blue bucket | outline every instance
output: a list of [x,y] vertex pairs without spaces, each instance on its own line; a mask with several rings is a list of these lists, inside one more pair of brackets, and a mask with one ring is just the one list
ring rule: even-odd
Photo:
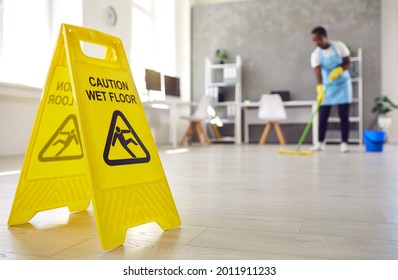
[[385,142],[386,138],[386,133],[382,131],[364,131],[363,133],[366,150],[366,151],[371,152],[382,152],[383,150],[383,146]]

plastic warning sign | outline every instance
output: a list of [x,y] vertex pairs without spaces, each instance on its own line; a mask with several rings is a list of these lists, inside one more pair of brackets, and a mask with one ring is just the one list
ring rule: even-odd
[[[109,249],[123,244],[127,228],[145,223],[155,221],[165,230],[179,226],[180,221],[176,207],[153,140],[147,120],[133,81],[122,43],[118,38],[94,30],[63,24],[53,58],[21,174],[9,219],[9,226],[28,222],[39,211],[68,206],[71,212],[85,210],[92,199],[99,238],[104,249]],[[103,59],[88,56],[83,51],[81,41],[103,46],[106,50]]]

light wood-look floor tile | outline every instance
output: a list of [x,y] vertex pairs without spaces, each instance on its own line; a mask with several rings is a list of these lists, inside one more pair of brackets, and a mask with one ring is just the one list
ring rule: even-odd
[[186,225],[200,225],[206,227],[214,227],[230,229],[246,229],[261,230],[279,232],[287,232],[298,233],[302,227],[303,219],[287,218],[252,215],[240,215],[220,214],[207,212],[193,211],[183,211],[180,213],[182,221]]
[[50,259],[103,259],[107,260],[118,259],[147,260],[179,260],[183,259],[196,260],[235,260],[240,259],[245,260],[256,259],[287,260],[310,259],[315,258],[308,258],[304,256],[300,256],[258,252],[243,250],[235,250],[211,248],[173,244],[166,242],[161,238],[156,241],[127,240],[124,245],[109,251],[98,250],[99,243],[96,238],[89,239],[50,257]]
[[306,234],[345,237],[349,237],[369,239],[398,240],[398,224],[376,223],[351,222],[345,221],[330,221],[310,220],[306,220],[303,224],[300,233]]
[[398,224],[398,203],[394,205],[396,206],[394,207],[383,207],[381,210],[382,213],[386,220],[390,223],[394,223]]
[[371,239],[339,237],[316,235],[281,233],[258,231],[238,230],[210,228],[197,238],[188,244],[194,246],[234,250],[242,250],[277,254],[296,255],[306,256],[307,258],[342,259],[398,259],[398,241]]
[[[386,145],[384,153],[365,153],[363,147],[353,146],[349,154],[340,154],[338,146],[328,146],[326,151],[312,156],[284,156],[277,153],[279,146],[267,145],[212,145],[205,148],[194,146],[186,152],[170,154],[166,153],[167,147],[160,147],[160,157],[183,224],[180,228],[164,232],[154,223],[128,229],[124,246],[107,251],[102,250],[98,240],[92,206],[85,211],[71,214],[64,208],[39,213],[28,224],[11,227],[6,226],[19,175],[0,176],[0,259],[398,259],[398,146]],[[0,157],[0,172],[21,169],[23,157]],[[293,150],[294,146],[284,147]]]

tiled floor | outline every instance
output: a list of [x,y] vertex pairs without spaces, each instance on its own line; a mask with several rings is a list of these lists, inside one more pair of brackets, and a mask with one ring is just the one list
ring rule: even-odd
[[124,246],[108,251],[102,250],[97,237],[92,207],[83,212],[70,214],[65,208],[38,213],[27,225],[7,227],[7,221],[19,175],[5,175],[1,172],[21,169],[22,157],[0,158],[0,239],[0,259],[398,259],[398,146],[386,145],[384,153],[366,153],[360,146],[353,146],[349,154],[341,154],[336,146],[330,146],[327,151],[311,156],[290,156],[277,154],[278,146],[266,145],[214,145],[204,148],[196,146],[179,153],[168,153],[165,147],[160,147],[160,155],[182,222],[181,228],[163,232],[155,223],[129,229]]

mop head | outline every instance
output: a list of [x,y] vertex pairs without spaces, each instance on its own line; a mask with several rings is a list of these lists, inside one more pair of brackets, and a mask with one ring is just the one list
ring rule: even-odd
[[298,150],[289,150],[279,149],[278,152],[279,154],[290,155],[298,155],[311,156],[315,154],[313,151],[303,150],[302,151]]

